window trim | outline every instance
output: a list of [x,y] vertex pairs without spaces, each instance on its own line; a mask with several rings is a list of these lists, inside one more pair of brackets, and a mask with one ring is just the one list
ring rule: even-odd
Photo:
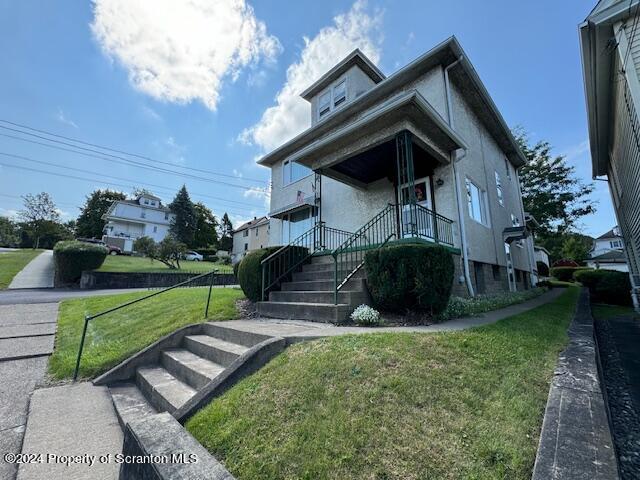
[[[330,87],[324,91],[318,96],[317,115],[318,119],[321,119],[331,112],[332,108],[332,91]],[[321,99],[326,96],[328,97],[328,101],[326,105],[326,109],[321,109],[322,106]]]
[[[465,177],[465,187],[467,194],[467,214],[469,218],[475,222],[488,228],[491,228],[491,223],[489,215],[489,208],[486,190],[482,189],[481,187],[468,177]],[[480,220],[475,218],[472,214],[472,210],[470,210],[472,202],[472,197],[470,187],[472,185],[479,191],[480,211]]]
[[287,186],[295,183],[305,179],[314,174],[314,171],[304,165],[298,164],[305,168],[309,170],[308,174],[295,180],[291,180],[291,174],[289,175],[289,179],[287,179],[286,171],[286,165],[292,162],[297,163],[292,160],[284,160],[282,164],[282,172],[283,186]]
[[[345,75],[333,83],[322,92],[318,96],[316,112],[317,119],[320,120],[324,118],[335,110],[348,103],[348,80],[346,75]],[[335,89],[344,83],[344,97],[340,99],[339,103],[336,103]],[[321,99],[328,95],[328,101],[327,108],[321,110],[322,102],[321,104]]]
[[[331,103],[334,110],[344,104],[347,100],[347,86],[346,77],[344,77],[335,83],[332,87],[332,99]],[[336,96],[336,91],[338,87],[344,85],[344,91],[343,95],[339,99],[339,103],[337,103]]]
[[506,206],[504,204],[504,192],[500,175],[497,170],[496,172],[495,170],[496,191],[496,195],[498,200],[498,202],[502,207]]

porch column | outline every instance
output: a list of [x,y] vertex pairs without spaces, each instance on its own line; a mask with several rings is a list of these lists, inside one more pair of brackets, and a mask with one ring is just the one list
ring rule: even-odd
[[396,135],[397,167],[397,176],[399,188],[399,198],[398,213],[400,218],[399,225],[399,238],[404,238],[405,235],[417,236],[416,211],[416,203],[414,165],[412,151],[412,134],[406,130]]

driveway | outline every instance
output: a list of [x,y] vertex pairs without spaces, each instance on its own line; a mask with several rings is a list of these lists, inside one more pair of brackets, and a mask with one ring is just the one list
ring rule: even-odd
[[53,253],[50,249],[42,253],[31,261],[27,266],[16,275],[8,288],[11,289],[38,288],[53,288],[54,284],[54,268]]

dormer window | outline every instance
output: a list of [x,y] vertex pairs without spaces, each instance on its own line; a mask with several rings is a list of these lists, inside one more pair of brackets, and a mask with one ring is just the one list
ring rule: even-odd
[[329,113],[331,108],[331,91],[327,91],[327,92],[323,94],[319,97],[318,104],[318,110],[320,118]]
[[333,89],[333,104],[334,108],[338,106],[346,101],[346,80],[344,79],[336,85]]

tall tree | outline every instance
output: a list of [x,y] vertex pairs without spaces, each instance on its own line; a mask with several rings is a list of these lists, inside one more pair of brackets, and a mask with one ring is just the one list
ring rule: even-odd
[[97,189],[87,196],[83,207],[77,220],[75,229],[77,236],[87,238],[101,238],[104,230],[105,222],[102,218],[114,201],[125,200],[126,195],[120,192],[114,191],[107,189],[105,190]]
[[555,233],[563,233],[572,231],[580,218],[595,212],[595,202],[589,197],[594,189],[593,183],[585,184],[577,178],[574,167],[568,165],[566,158],[560,155],[552,156],[550,142],[540,141],[532,145],[524,129],[518,128],[513,133],[521,149],[527,158],[527,164],[519,169],[523,201],[525,210],[532,214],[541,225],[540,232],[543,236]]
[[0,246],[7,247],[14,247],[20,244],[20,237],[19,228],[17,224],[9,218],[0,216]]
[[24,209],[17,213],[24,223],[24,230],[27,231],[33,240],[33,248],[39,248],[42,235],[49,229],[52,223],[58,224],[60,217],[56,206],[49,194],[44,191],[36,195],[28,194],[23,197]]
[[183,185],[176,195],[173,201],[169,206],[169,208],[175,216],[171,223],[170,232],[176,240],[189,246],[193,243],[194,237],[196,230],[196,211],[193,202],[191,201],[185,185]]
[[572,260],[578,263],[584,262],[589,256],[591,244],[586,237],[578,235],[568,235],[564,240],[561,251],[563,258]]
[[233,247],[233,226],[231,221],[227,213],[225,212],[222,218],[220,225],[220,235],[219,248],[222,250],[231,251]]
[[218,244],[218,236],[217,232],[218,222],[212,211],[201,202],[196,202],[194,206],[196,217],[196,230],[194,236],[192,247],[195,248],[202,248],[211,247],[216,248]]

